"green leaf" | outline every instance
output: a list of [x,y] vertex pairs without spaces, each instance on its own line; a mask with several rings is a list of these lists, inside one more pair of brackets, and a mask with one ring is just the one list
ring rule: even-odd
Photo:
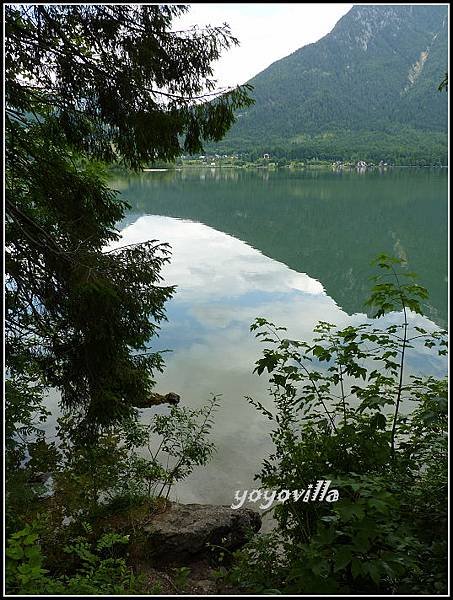
[[352,552],[351,547],[347,546],[342,546],[335,551],[334,570],[335,572],[339,571],[343,569],[351,562],[352,558]]
[[336,507],[336,510],[340,515],[342,519],[347,522],[353,519],[361,520],[364,516],[364,507],[356,503],[350,503],[348,504],[344,503]]
[[369,561],[367,564],[367,569],[373,581],[376,585],[378,585],[380,581],[380,575],[381,571],[380,567],[379,562],[375,561]]
[[363,574],[362,563],[360,560],[354,557],[351,562],[351,572],[354,579]]
[[23,558],[24,556],[24,551],[22,547],[17,545],[14,546],[10,546],[10,547],[6,549],[6,555],[10,558],[15,560],[19,560]]

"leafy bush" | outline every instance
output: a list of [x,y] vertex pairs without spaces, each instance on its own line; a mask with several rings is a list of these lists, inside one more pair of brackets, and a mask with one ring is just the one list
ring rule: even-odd
[[[7,585],[10,593],[37,594],[115,594],[138,593],[143,587],[126,562],[126,547],[130,550],[132,563],[134,550],[141,544],[142,524],[149,521],[151,515],[165,503],[174,483],[190,475],[194,468],[208,462],[215,448],[209,437],[213,422],[212,415],[219,403],[214,396],[206,405],[196,410],[185,407],[172,407],[170,414],[156,414],[149,425],[139,423],[137,419],[126,420],[99,435],[96,443],[76,444],[71,437],[72,417],[67,415],[59,419],[59,444],[47,441],[41,436],[34,442],[24,438],[23,447],[28,457],[25,463],[11,471],[7,492],[7,533],[9,537],[7,556]],[[43,485],[36,481],[43,472],[51,470],[51,485],[48,495],[43,495]]]
[[[426,290],[414,282],[414,275],[407,272],[400,260],[381,255],[376,263],[387,274],[376,278],[369,302],[377,317],[402,309],[403,323],[380,327],[375,321],[342,329],[325,322],[318,323],[312,342],[300,342],[282,336],[284,329],[260,318],[250,327],[267,346],[255,369],[258,375],[267,370],[275,403],[275,414],[250,397],[249,401],[275,424],[271,435],[275,448],[257,477],[265,488],[276,490],[306,489],[308,484],[320,479],[330,480],[341,493],[336,503],[306,502],[292,498],[274,507],[277,530],[273,537],[256,540],[237,554],[235,567],[229,575],[234,581],[257,591],[277,589],[285,593],[438,593],[446,590],[447,456],[447,381],[431,377],[406,376],[407,353],[417,343],[444,356],[446,352],[446,331],[427,331],[411,323],[410,311],[421,314],[421,301],[427,297]],[[402,406],[417,406],[412,412],[402,412]]]
[[74,445],[68,433],[71,429],[72,418],[60,419],[61,454],[60,469],[55,474],[55,494],[61,496],[59,503],[69,516],[69,511],[84,510],[86,516],[98,511],[100,506],[117,502],[134,505],[136,499],[167,497],[174,483],[188,477],[195,467],[205,465],[216,448],[209,438],[213,422],[212,415],[218,405],[218,399],[214,397],[198,410],[174,405],[168,414],[155,414],[149,424],[141,423],[136,419],[124,420],[122,424],[103,433],[94,445]]
[[77,558],[77,566],[72,574],[53,577],[45,567],[46,559],[42,552],[40,541],[41,529],[38,520],[34,522],[10,536],[6,552],[6,586],[9,594],[73,594],[77,595],[88,594],[128,594],[139,593],[142,583],[127,565],[124,558],[114,558],[114,552],[116,544],[128,544],[128,537],[112,533],[105,534],[93,545],[83,535],[64,548],[65,552]]

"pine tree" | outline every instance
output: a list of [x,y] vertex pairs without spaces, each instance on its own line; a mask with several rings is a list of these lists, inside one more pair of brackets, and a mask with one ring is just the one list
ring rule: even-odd
[[162,367],[162,357],[149,346],[165,315],[164,305],[175,289],[162,285],[161,268],[169,258],[170,247],[154,240],[108,252],[105,248],[119,237],[115,226],[128,206],[107,185],[99,164],[119,162],[135,169],[158,160],[172,160],[183,152],[200,152],[204,141],[219,140],[234,121],[234,109],[249,105],[248,86],[218,91],[211,66],[221,52],[238,43],[227,26],[174,31],[173,20],[189,8],[175,5],[10,5],[5,7],[6,153],[6,345],[10,395],[7,401],[7,418],[24,421],[31,388],[53,386],[61,391],[62,405],[79,416],[79,431],[86,437],[132,414],[134,404],[144,402],[154,385],[154,373]]

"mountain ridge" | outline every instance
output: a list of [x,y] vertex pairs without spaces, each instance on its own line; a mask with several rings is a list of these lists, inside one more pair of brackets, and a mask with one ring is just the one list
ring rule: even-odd
[[[321,143],[318,136],[327,134],[342,140],[347,132],[363,132],[375,139],[380,132],[394,136],[395,146],[401,147],[405,135],[416,151],[420,146],[420,134],[425,133],[426,152],[438,160],[446,157],[447,96],[436,88],[447,70],[448,29],[446,5],[356,5],[336,23],[332,31],[316,42],[306,45],[287,56],[274,62],[247,82],[254,86],[255,105],[237,113],[237,121],[218,147],[234,151],[280,147],[297,154],[298,148],[303,154],[311,146],[319,146],[318,154],[324,153],[327,158],[338,158],[332,148],[332,143]],[[351,140],[351,154],[359,146]]]

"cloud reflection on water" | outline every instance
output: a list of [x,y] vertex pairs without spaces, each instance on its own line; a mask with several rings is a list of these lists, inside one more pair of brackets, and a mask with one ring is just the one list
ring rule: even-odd
[[[235,489],[250,489],[257,486],[252,477],[271,448],[268,435],[269,423],[246,402],[244,395],[252,396],[270,406],[267,379],[252,374],[254,363],[260,355],[262,349],[248,328],[258,315],[288,328],[288,335],[296,339],[309,339],[317,322],[323,320],[341,325],[366,322],[366,314],[347,315],[325,292],[321,283],[305,274],[296,272],[237,239],[200,223],[168,217],[146,215],[125,226],[115,247],[154,239],[171,243],[172,261],[162,269],[166,284],[178,286],[175,296],[167,305],[168,322],[163,323],[159,338],[153,341],[153,348],[160,350],[168,348],[173,352],[165,354],[166,366],[164,374],[159,376],[157,388],[163,392],[174,391],[180,394],[185,405],[198,407],[213,393],[222,395],[221,406],[217,414],[214,436],[218,451],[208,467],[198,470],[175,491],[178,499],[185,502],[230,503]],[[436,374],[442,374],[444,366],[422,349],[411,354],[409,367],[415,372],[423,365]],[[427,318],[411,315],[421,325],[434,326]],[[149,418],[154,411],[146,410],[143,418]]]

